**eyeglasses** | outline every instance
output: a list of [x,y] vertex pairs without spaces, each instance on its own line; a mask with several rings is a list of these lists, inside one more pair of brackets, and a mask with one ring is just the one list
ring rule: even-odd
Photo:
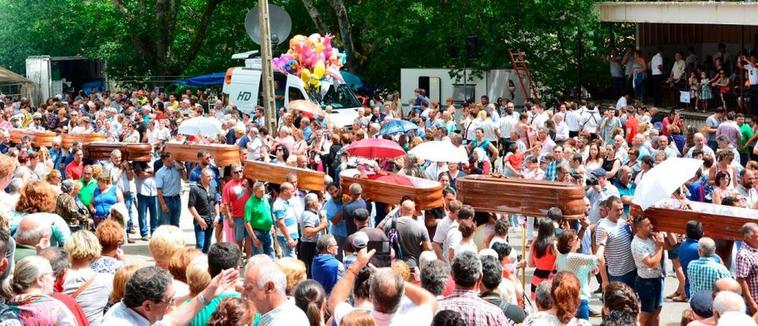
[[235,174],[239,174],[238,173],[240,174],[244,172],[241,170],[239,171],[234,171]]

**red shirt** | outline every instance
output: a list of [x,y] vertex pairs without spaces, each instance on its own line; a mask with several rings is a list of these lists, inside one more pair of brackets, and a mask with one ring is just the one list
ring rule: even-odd
[[229,206],[233,217],[238,218],[244,218],[244,211],[245,205],[251,194],[242,184],[244,180],[235,180],[233,179],[225,184],[222,194],[222,204]]
[[629,117],[626,121],[626,125],[625,127],[631,131],[626,135],[626,137],[627,143],[631,144],[634,137],[637,133],[638,132],[639,122],[635,115],[631,117]]
[[524,153],[519,153],[515,154],[515,153],[511,155],[506,159],[511,165],[515,170],[520,171],[523,169],[523,165]]
[[70,310],[72,314],[76,319],[79,326],[89,326],[88,320],[85,315],[79,303],[75,299],[68,295],[58,292],[52,293],[52,297],[60,301]]
[[71,161],[66,167],[65,170],[66,176],[67,178],[76,180],[82,178],[84,164],[83,161],[78,164],[77,165],[75,161]]

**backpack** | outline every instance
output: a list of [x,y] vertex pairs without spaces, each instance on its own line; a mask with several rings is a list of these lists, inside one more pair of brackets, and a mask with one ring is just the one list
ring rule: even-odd
[[390,229],[387,232],[387,236],[391,246],[394,249],[396,258],[403,260],[403,255],[399,240],[399,233],[397,229],[397,216],[392,217]]

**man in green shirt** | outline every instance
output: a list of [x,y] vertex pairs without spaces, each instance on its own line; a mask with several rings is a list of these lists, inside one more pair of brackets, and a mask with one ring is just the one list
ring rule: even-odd
[[97,188],[97,181],[93,177],[93,169],[91,165],[87,165],[83,167],[82,177],[79,181],[81,185],[81,189],[78,196],[80,200],[85,207],[89,207],[93,197],[95,189]]
[[245,205],[244,216],[245,227],[253,242],[253,255],[261,254],[265,254],[274,259],[274,251],[271,230],[273,222],[271,208],[270,204],[265,197],[265,184],[262,182],[256,182],[253,187],[253,196],[250,196]]
[[754,132],[751,126],[745,122],[744,114],[740,113],[736,117],[736,122],[740,129],[742,142],[741,146],[738,149],[739,155],[740,153],[741,164],[744,168],[750,157],[750,151],[752,147],[748,145],[748,141],[754,136]]

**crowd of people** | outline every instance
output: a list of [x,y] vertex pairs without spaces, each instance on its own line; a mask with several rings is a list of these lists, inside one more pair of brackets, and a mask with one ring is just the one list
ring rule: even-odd
[[622,53],[614,48],[606,59],[609,65],[614,95],[618,97],[626,94],[639,100],[652,99],[654,105],[659,106],[669,103],[682,103],[691,107],[696,111],[708,112],[710,108],[721,106],[726,107],[731,102],[743,112],[750,112],[754,115],[758,115],[758,57],[754,54],[747,56],[728,51],[726,44],[719,43],[716,52],[710,55],[704,53],[702,57],[698,57],[695,47],[690,46],[684,51],[667,49],[662,46],[657,47],[647,55],[641,49],[629,48]]
[[[758,120],[717,107],[700,129],[685,125],[677,109],[665,112],[621,96],[618,105],[566,100],[549,107],[536,103],[515,103],[502,97],[491,103],[487,95],[460,105],[432,103],[420,88],[408,104],[393,96],[371,98],[351,126],[335,126],[325,115],[279,110],[275,130],[269,130],[261,107],[248,115],[219,100],[211,103],[205,93],[107,92],[57,96],[40,105],[4,98],[0,120],[0,239],[0,325],[205,325],[589,325],[589,316],[600,316],[603,325],[658,325],[665,300],[690,303],[683,325],[753,325],[752,315],[758,312],[758,224],[745,223],[735,257],[719,257],[716,248],[732,244],[708,238],[701,222],[689,221],[682,235],[658,232],[647,218],[630,214],[636,187],[657,164],[674,157],[701,159],[702,167],[671,196],[683,206],[693,201],[758,210]],[[561,208],[553,207],[541,218],[479,211],[458,199],[456,181],[473,173],[575,184],[586,189],[584,218],[564,220]],[[243,165],[216,166],[212,153],[198,150],[196,163],[180,162],[164,146],[169,142],[237,145],[244,159],[325,172],[323,192],[300,189],[297,174],[286,174],[286,182],[276,185],[245,177]],[[442,184],[443,207],[425,210],[409,196],[394,204],[371,201],[359,183],[342,189],[339,172],[351,169],[434,180]],[[36,147],[28,136],[13,144],[8,133],[13,128],[54,131],[60,133],[99,133],[112,143],[148,143],[154,148],[151,162],[128,161],[118,149],[102,162],[85,156],[80,143],[64,149],[57,137],[50,147]],[[411,154],[392,159],[367,159],[346,155],[348,145],[371,137],[396,141],[406,152],[425,141],[448,141],[468,152],[469,162],[427,162]],[[177,131],[182,122],[201,115],[221,120],[223,131],[218,136],[184,135]],[[154,265],[129,263],[122,246],[137,241],[146,242]],[[663,287],[667,261],[672,261],[679,288],[667,297]],[[416,127],[392,135],[381,127],[396,119],[411,121]],[[530,244],[522,258],[511,238],[514,230],[524,230]],[[195,247],[186,245],[180,223],[184,219],[193,221]],[[603,302],[603,311],[591,311],[590,302],[598,292]],[[519,280],[525,267],[535,268],[527,287]]]

